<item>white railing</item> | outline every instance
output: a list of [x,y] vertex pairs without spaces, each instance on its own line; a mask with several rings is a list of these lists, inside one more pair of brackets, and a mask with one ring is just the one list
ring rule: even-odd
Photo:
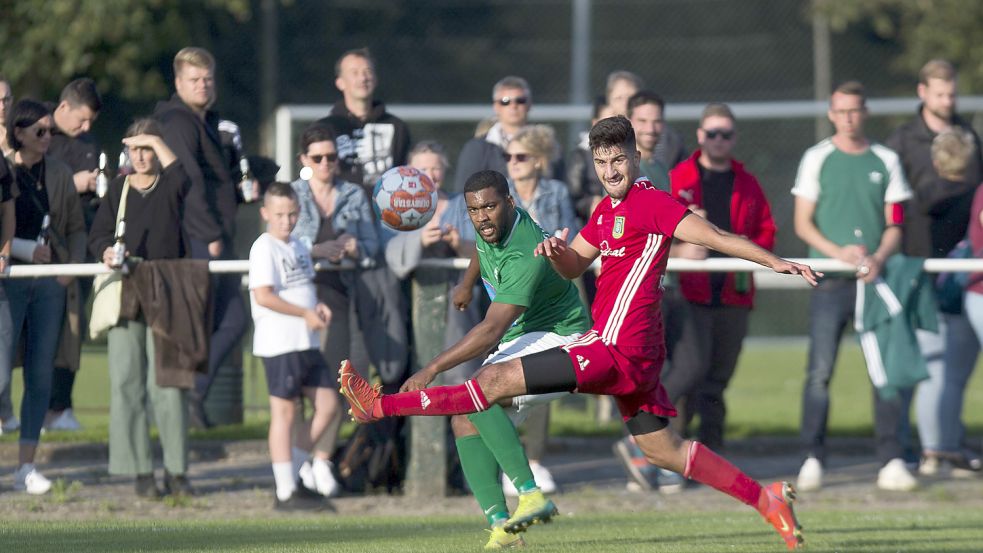
[[[668,261],[668,271],[673,272],[713,272],[748,271],[756,273],[755,282],[758,289],[787,289],[806,288],[807,284],[799,276],[776,274],[767,268],[746,260],[731,258],[714,258],[703,260],[693,260],[673,258]],[[80,264],[16,265],[10,267],[9,273],[0,278],[25,278],[49,276],[89,276],[112,272],[103,263]],[[925,261],[924,270],[930,273],[953,272],[983,272],[983,259],[960,259],[932,258]],[[792,261],[809,265],[815,270],[828,273],[855,273],[857,268],[839,260],[823,258],[797,258]],[[209,271],[213,273],[248,273],[250,263],[246,260],[209,261]],[[426,259],[421,261],[420,267],[464,270],[470,260],[463,258],[450,259]],[[317,262],[316,270],[349,270],[354,268],[354,264],[347,261],[341,264]]]

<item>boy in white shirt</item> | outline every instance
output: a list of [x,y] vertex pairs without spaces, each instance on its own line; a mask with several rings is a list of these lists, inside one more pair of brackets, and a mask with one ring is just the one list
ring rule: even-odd
[[267,231],[256,240],[250,250],[249,283],[252,315],[254,323],[253,355],[263,359],[268,384],[271,418],[268,439],[276,488],[275,510],[316,510],[328,507],[326,499],[298,483],[291,459],[291,433],[294,417],[304,415],[296,412],[296,401],[302,394],[314,404],[314,414],[298,436],[296,447],[306,451],[318,440],[339,407],[339,399],[327,365],[319,349],[319,331],[325,328],[331,316],[328,306],[317,302],[313,281],[314,269],[308,248],[290,235],[300,214],[297,198],[289,183],[273,183],[266,192],[260,213],[267,225]]

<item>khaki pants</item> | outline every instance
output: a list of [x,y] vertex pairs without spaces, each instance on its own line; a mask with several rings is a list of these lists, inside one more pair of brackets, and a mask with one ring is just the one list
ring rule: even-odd
[[178,475],[186,473],[188,464],[188,432],[186,391],[176,388],[161,388],[156,385],[154,362],[154,349],[152,333],[143,321],[121,321],[119,325],[109,330],[108,337],[108,351],[111,394],[110,405],[109,454],[109,473],[121,475],[149,474],[153,469],[150,436],[151,421],[156,422],[163,451],[164,466],[169,473]]

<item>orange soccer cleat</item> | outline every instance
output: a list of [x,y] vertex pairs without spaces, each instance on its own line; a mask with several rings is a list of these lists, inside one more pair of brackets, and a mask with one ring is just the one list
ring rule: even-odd
[[381,396],[381,386],[372,386],[363,378],[357,372],[352,366],[349,360],[343,360],[339,368],[339,376],[338,380],[340,391],[348,400],[351,406],[349,413],[356,422],[364,424],[383,418]]
[[784,540],[788,549],[793,550],[804,546],[804,539],[801,526],[796,519],[792,506],[796,496],[795,490],[789,482],[775,482],[762,489],[763,503],[759,500],[759,513],[777,530]]

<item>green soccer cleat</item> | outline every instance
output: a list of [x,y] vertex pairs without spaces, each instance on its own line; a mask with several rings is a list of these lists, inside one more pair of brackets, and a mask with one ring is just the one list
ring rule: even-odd
[[558,515],[558,510],[552,500],[547,499],[539,488],[529,492],[520,494],[518,505],[512,517],[507,520],[504,526],[504,530],[511,534],[523,532],[531,525],[539,523],[549,523],[554,516]]
[[488,541],[483,548],[486,550],[491,550],[524,547],[525,543],[522,537],[518,535],[506,532],[503,526],[497,526],[487,530],[490,534]]

